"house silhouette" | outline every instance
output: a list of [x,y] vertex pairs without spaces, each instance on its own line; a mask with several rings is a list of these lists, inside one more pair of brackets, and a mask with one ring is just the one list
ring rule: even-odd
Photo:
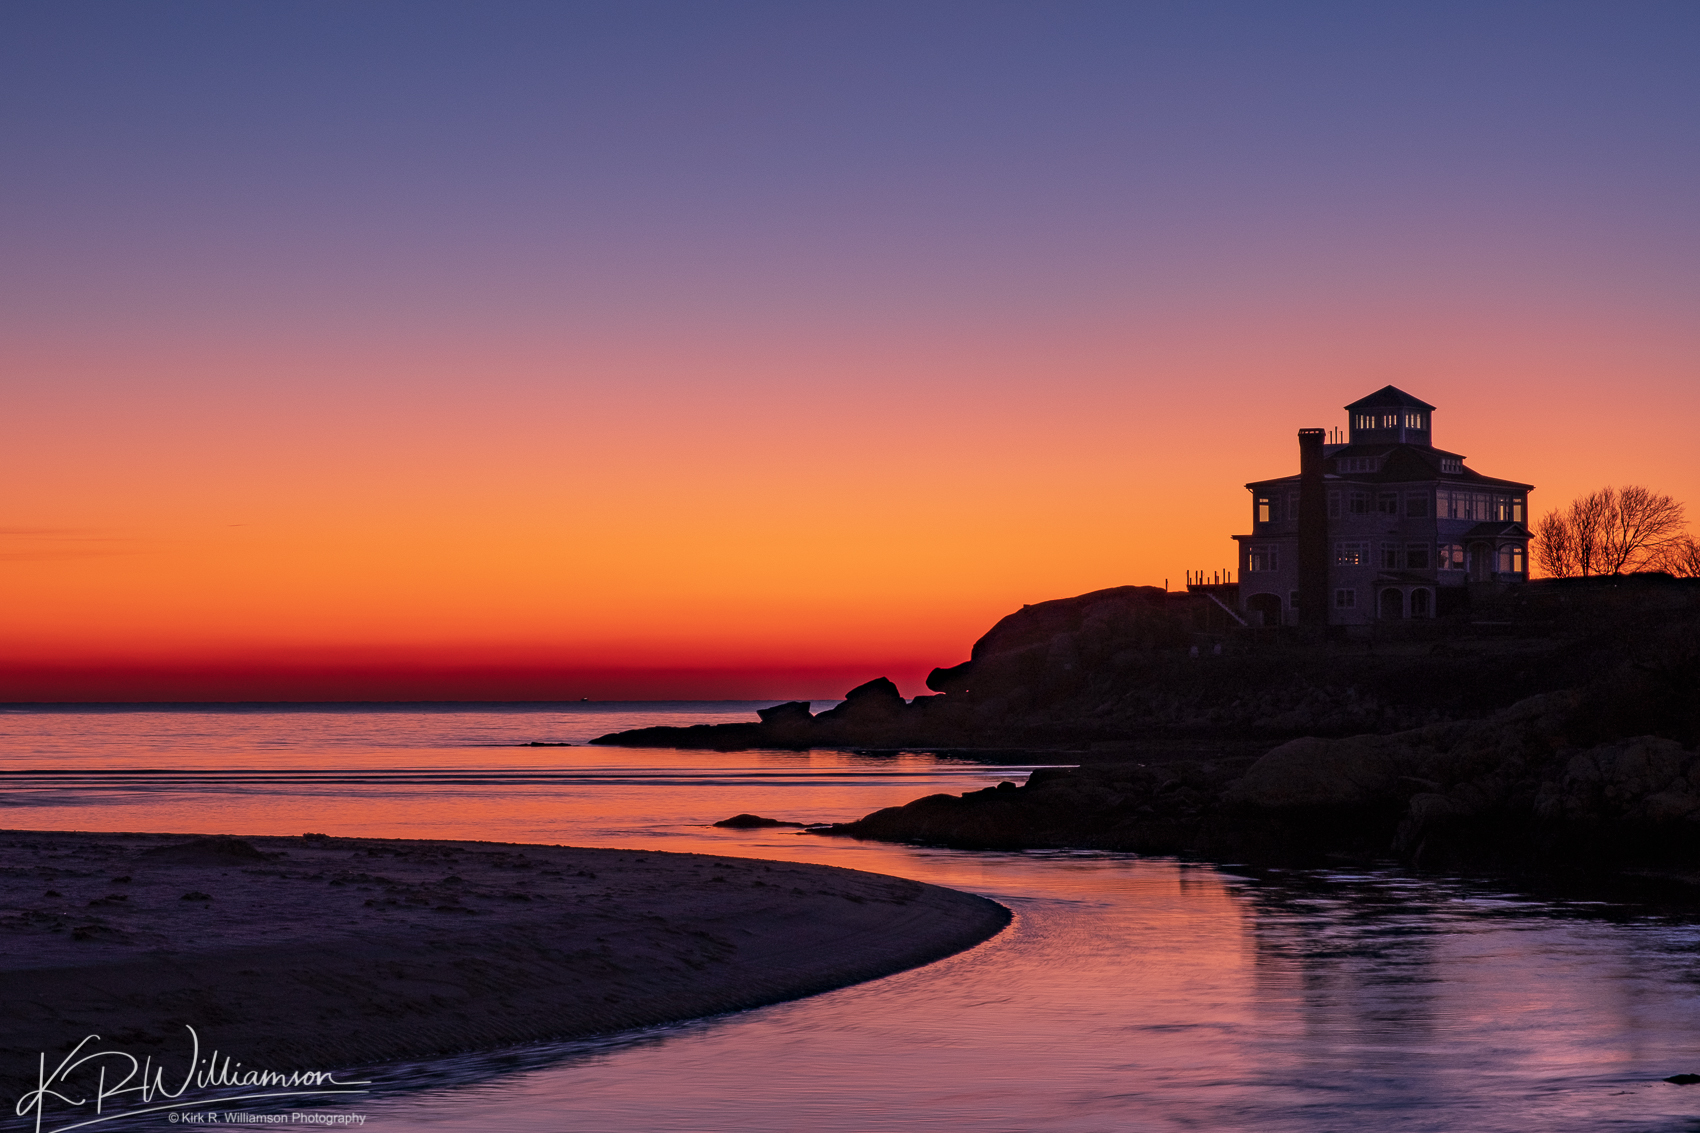
[[1300,429],[1300,470],[1298,474],[1247,483],[1252,503],[1252,533],[1239,535],[1240,607],[1249,624],[1355,625],[1443,615],[1465,606],[1472,590],[1499,588],[1528,578],[1528,483],[1486,476],[1468,467],[1463,455],[1436,448],[1432,442],[1435,407],[1391,385],[1347,405],[1348,432]]

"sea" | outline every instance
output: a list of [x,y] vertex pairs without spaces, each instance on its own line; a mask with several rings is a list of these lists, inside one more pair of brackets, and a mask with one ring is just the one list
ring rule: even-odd
[[1274,871],[1126,854],[1079,852],[974,852],[857,842],[782,829],[726,830],[711,823],[742,811],[799,822],[841,821],[930,793],[967,791],[1026,776],[1032,764],[993,764],[920,752],[772,751],[719,752],[585,746],[596,735],[640,726],[749,720],[765,702],[417,705],[31,706],[0,708],[0,826],[22,829],[470,839],[712,853],[855,867],[984,894],[1014,911],[1012,926],[986,944],[918,969],[790,1003],[583,1042],[539,1045],[379,1070],[385,1090],[330,1108],[383,1133],[519,1133],[1025,1131],[1470,1131],[1700,1130],[1700,1088],[1662,1080],[1700,1070],[1700,919],[1599,901],[1541,899],[1490,879],[1410,873],[1396,868]]

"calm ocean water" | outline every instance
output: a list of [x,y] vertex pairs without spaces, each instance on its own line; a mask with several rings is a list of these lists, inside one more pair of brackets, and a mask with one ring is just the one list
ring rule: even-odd
[[848,865],[981,892],[1015,909],[1016,923],[995,941],[928,967],[807,1000],[633,1035],[407,1068],[407,1080],[434,1084],[350,1106],[381,1131],[914,1130],[1700,1130],[1700,1088],[1664,1084],[1665,1075],[1700,1070],[1700,924],[1593,904],[1538,901],[1476,883],[1379,871],[1295,871],[1253,878],[1226,868],[1094,853],[983,854],[854,843],[786,832],[713,830],[709,822],[743,810],[799,820],[838,820],[936,791],[962,792],[1026,772],[918,755],[516,747],[531,741],[574,742],[623,727],[752,718],[754,703],[194,711],[0,710],[0,801],[10,828],[448,837],[711,852]]

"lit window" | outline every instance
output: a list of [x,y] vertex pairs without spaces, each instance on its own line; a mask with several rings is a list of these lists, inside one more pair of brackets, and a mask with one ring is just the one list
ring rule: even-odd
[[1335,595],[1335,606],[1339,609],[1354,609],[1356,604],[1356,589],[1337,589]]
[[1525,501],[1523,496],[1516,496],[1511,498],[1511,521],[1519,523],[1524,522],[1524,511]]
[[1509,544],[1500,546],[1498,553],[1498,570],[1502,573],[1524,573],[1524,550],[1521,545]]
[[1437,565],[1440,570],[1463,570],[1465,566],[1465,556],[1464,547],[1459,544],[1444,544],[1439,547]]
[[1341,542],[1335,544],[1335,563],[1341,565],[1365,565],[1368,558],[1369,544],[1365,542]]
[[1412,493],[1406,496],[1406,516],[1413,518],[1427,518],[1429,514],[1429,502],[1428,493]]
[[1480,521],[1486,521],[1492,518],[1490,510],[1491,498],[1487,493],[1471,493],[1471,511],[1470,518]]
[[1423,543],[1406,544],[1405,553],[1407,569],[1420,570],[1429,569],[1431,547],[1427,544]]
[[1274,508],[1272,497],[1264,495],[1256,497],[1255,510],[1255,522],[1260,523],[1270,523],[1274,517]]
[[1253,546],[1248,555],[1248,571],[1255,572],[1266,572],[1278,570],[1278,548],[1274,546]]

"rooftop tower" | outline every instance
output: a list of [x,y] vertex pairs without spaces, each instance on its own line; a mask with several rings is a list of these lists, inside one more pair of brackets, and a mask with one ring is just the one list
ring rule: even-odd
[[1344,407],[1349,415],[1349,444],[1404,444],[1432,447],[1432,417],[1435,407],[1391,385],[1387,386]]

